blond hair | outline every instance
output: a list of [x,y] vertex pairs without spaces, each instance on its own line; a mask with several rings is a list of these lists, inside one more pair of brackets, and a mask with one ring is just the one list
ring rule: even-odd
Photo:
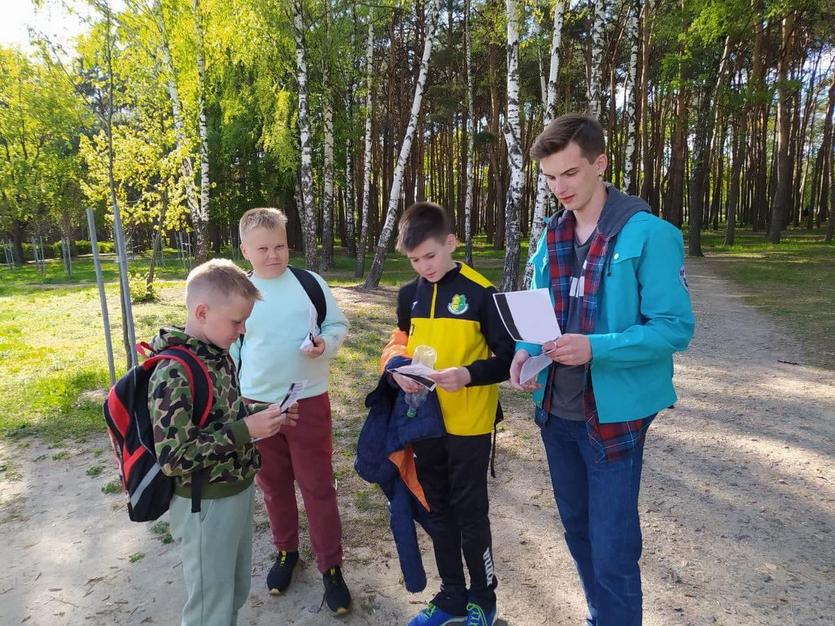
[[194,268],[189,274],[186,281],[186,302],[189,307],[197,303],[196,298],[204,297],[211,300],[221,297],[227,298],[231,295],[238,295],[251,302],[261,299],[261,295],[244,271],[231,261],[226,259],[212,259]]
[[245,238],[247,233],[256,228],[266,228],[271,230],[278,228],[286,229],[288,219],[283,211],[270,207],[265,207],[261,208],[254,208],[246,211],[239,220],[239,234],[242,242]]

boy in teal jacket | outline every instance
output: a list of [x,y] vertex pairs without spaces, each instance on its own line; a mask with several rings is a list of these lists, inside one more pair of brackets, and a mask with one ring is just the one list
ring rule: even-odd
[[[549,288],[563,335],[541,346],[519,343],[511,368],[511,385],[534,393],[536,414],[548,460],[551,480],[569,551],[574,558],[587,600],[589,626],[640,626],[642,618],[642,597],[639,564],[642,542],[637,506],[646,431],[657,413],[677,401],[673,385],[673,353],[687,348],[695,326],[684,270],[683,243],[679,229],[649,213],[649,207],[639,198],[622,193],[601,180],[607,165],[604,134],[598,122],[588,116],[572,114],[557,118],[540,134],[529,153],[538,160],[550,189],[566,210],[550,220],[531,260],[533,271],[532,288]],[[520,382],[520,372],[525,360],[544,351],[553,361],[534,381]]]

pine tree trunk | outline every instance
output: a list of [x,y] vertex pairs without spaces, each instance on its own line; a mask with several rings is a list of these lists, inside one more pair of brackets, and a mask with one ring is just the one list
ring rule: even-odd
[[200,142],[200,208],[194,224],[195,238],[195,263],[200,264],[206,261],[208,257],[208,223],[210,191],[209,145],[205,99],[206,77],[206,69],[203,39],[203,30],[199,8],[199,0],[193,0],[192,8],[195,25],[195,33],[198,75],[197,96],[198,120],[198,131]]
[[511,291],[516,289],[520,250],[519,215],[524,190],[523,157],[520,143],[521,139],[519,101],[519,18],[516,0],[506,0],[507,20],[507,114],[504,132],[508,150],[508,164],[511,178],[505,205],[505,255],[503,277],[501,291]]
[[406,162],[409,155],[422,102],[423,93],[428,72],[429,59],[431,54],[438,17],[438,7],[437,0],[431,0],[426,8],[426,29],[423,54],[421,60],[420,69],[416,85],[409,118],[392,181],[385,221],[379,237],[373,263],[364,284],[365,289],[377,288],[382,274],[386,254],[393,231],[398,205],[401,195],[401,185]]
[[[827,215],[827,202],[829,202],[831,174],[835,165],[833,154],[833,114],[835,110],[835,73],[831,78],[831,83],[828,95],[828,105],[824,125],[823,137],[820,149],[820,154],[822,159],[821,168],[821,180],[819,198],[819,206],[817,210],[818,220]],[[831,234],[832,226],[831,216],[827,232]],[[811,210],[816,213],[815,206]]]
[[686,147],[686,137],[688,110],[688,99],[685,87],[680,84],[678,88],[677,100],[670,154],[670,162],[668,170],[668,184],[666,190],[664,205],[664,218],[676,226],[681,227],[683,219],[683,209],[682,205],[684,186],[684,163]]
[[587,96],[589,113],[597,119],[600,115],[600,93],[603,71],[603,51],[606,20],[606,0],[593,0],[593,22],[591,36],[591,45],[590,66],[588,72],[588,85]]
[[373,58],[373,47],[374,39],[372,10],[369,5],[368,14],[368,33],[367,37],[365,66],[366,78],[366,93],[365,104],[366,112],[364,135],[363,189],[361,211],[360,237],[357,252],[355,271],[355,277],[362,277],[364,273],[369,227],[369,211],[371,176],[372,140],[372,114],[373,100],[372,96]]
[[794,14],[790,13],[783,20],[782,31],[782,50],[778,60],[778,82],[777,86],[778,96],[778,147],[776,153],[777,164],[776,173],[777,178],[773,196],[771,216],[768,233],[768,241],[772,243],[780,243],[781,233],[787,224],[791,191],[790,185],[792,166],[789,148],[791,129],[791,102],[792,96],[786,83],[788,76],[791,52],[791,43],[794,26]]
[[739,200],[740,180],[741,168],[743,160],[743,156],[739,146],[743,145],[738,121],[736,116],[731,116],[731,126],[733,134],[733,161],[731,169],[727,199],[726,212],[727,217],[726,222],[726,229],[724,241],[724,246],[733,246],[735,242],[735,235],[737,208]]
[[315,269],[317,265],[315,210],[313,196],[312,165],[312,153],[310,143],[309,112],[308,107],[308,77],[301,0],[293,0],[294,33],[295,37],[298,90],[299,95],[298,112],[298,121],[301,161],[300,165],[301,181],[301,200],[304,208],[300,212],[303,217],[303,232],[305,260],[307,269]]
[[[543,127],[547,126],[554,118],[556,108],[557,92],[557,78],[559,69],[561,38],[565,6],[564,0],[558,0],[554,8],[553,27],[550,50],[550,66],[543,112]],[[545,225],[545,218],[550,209],[551,199],[546,180],[537,166],[537,182],[535,206],[530,231],[528,254],[528,263],[526,263],[522,287],[526,289],[529,287],[533,272],[533,267],[529,264]]]

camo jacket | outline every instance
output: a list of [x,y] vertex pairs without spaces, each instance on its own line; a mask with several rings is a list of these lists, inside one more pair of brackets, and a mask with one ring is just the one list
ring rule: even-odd
[[149,382],[149,413],[154,426],[155,448],[163,473],[176,477],[179,493],[188,488],[194,472],[206,468],[209,472],[202,494],[202,498],[223,497],[244,489],[250,484],[260,465],[260,457],[243,419],[248,413],[242,401],[235,367],[227,351],[195,338],[176,328],[163,328],[150,344],[155,352],[176,345],[186,346],[206,363],[213,385],[213,407],[203,428],[199,430],[192,417],[192,395],[184,367],[174,361],[163,361],[154,369]]

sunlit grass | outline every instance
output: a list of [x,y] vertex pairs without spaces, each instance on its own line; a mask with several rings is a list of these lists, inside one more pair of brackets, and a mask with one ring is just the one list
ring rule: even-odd
[[723,231],[703,233],[703,248],[712,268],[738,284],[747,302],[778,318],[784,325],[786,332],[804,343],[811,363],[830,369],[835,369],[835,299],[835,242],[825,242],[823,230],[787,230],[779,244],[768,243],[763,233],[754,233],[747,229],[738,231],[735,246],[724,246]]

